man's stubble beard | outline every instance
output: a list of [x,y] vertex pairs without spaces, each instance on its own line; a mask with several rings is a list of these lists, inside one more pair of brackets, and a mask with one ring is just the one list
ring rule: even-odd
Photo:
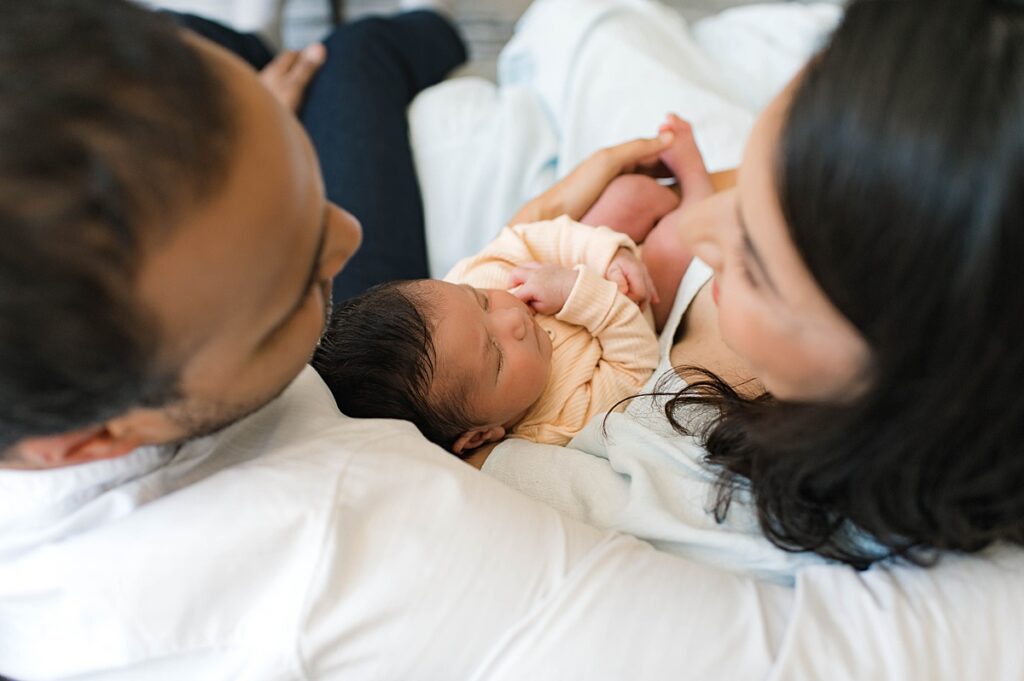
[[[246,403],[237,404],[213,403],[203,403],[185,398],[164,407],[167,418],[188,434],[169,444],[176,445],[183,445],[193,440],[215,434],[248,417],[276,399],[291,385],[295,378],[294,376],[269,396],[262,396]],[[305,360],[307,365],[326,334],[333,309],[331,281],[322,284],[324,291],[324,309],[321,329],[316,343]]]

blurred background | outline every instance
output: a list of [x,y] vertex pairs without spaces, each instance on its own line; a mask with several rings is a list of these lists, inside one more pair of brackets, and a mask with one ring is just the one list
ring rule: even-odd
[[[397,0],[144,0],[146,4],[181,11],[192,12],[216,19],[244,30],[261,32],[275,45],[290,48],[298,48],[319,39],[329,31],[333,20],[341,18],[349,20],[369,14],[392,13],[397,7]],[[529,5],[532,0],[454,0],[454,17],[469,45],[470,61],[464,72],[493,79],[497,55],[513,32],[515,23]],[[676,8],[691,22],[732,7],[768,2],[773,0],[660,0],[665,4]],[[837,4],[843,0],[823,0]],[[809,4],[805,0],[787,0]]]

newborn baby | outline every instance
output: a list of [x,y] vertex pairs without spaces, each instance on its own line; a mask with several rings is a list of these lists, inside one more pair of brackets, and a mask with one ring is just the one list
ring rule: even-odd
[[[482,445],[511,436],[564,446],[594,415],[613,409],[643,385],[658,364],[657,339],[650,319],[645,318],[640,306],[656,295],[637,246],[625,231],[640,239],[661,228],[671,230],[671,215],[680,202],[677,194],[649,177],[630,174],[612,182],[583,219],[612,225],[590,226],[565,218],[506,227],[482,252],[458,263],[444,279],[386,283],[339,305],[313,361],[345,415],[411,420],[427,438],[464,458]],[[691,259],[681,251],[673,261],[680,277]],[[671,168],[673,148],[665,160]],[[692,146],[692,136],[680,141]]]

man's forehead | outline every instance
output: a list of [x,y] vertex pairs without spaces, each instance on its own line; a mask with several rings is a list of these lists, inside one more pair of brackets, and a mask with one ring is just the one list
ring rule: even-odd
[[308,164],[288,127],[287,115],[260,83],[248,65],[208,41],[195,38],[204,57],[215,63],[234,104],[237,130],[223,190],[183,214],[170,238],[149,253],[140,274],[140,293],[164,323],[180,351],[186,352],[227,328],[241,335],[255,332],[262,309],[271,314],[277,298],[294,292],[285,284],[293,271],[308,270],[307,245],[297,243],[289,229],[306,220],[307,203],[303,186],[311,181]]

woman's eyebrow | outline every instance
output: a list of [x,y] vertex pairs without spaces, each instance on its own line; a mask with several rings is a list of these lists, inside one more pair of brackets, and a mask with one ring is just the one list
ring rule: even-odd
[[768,271],[760,254],[754,245],[750,237],[748,227],[743,215],[742,208],[738,199],[736,202],[736,215],[738,224],[740,228],[744,249],[748,252],[770,288],[778,294],[778,291]]

